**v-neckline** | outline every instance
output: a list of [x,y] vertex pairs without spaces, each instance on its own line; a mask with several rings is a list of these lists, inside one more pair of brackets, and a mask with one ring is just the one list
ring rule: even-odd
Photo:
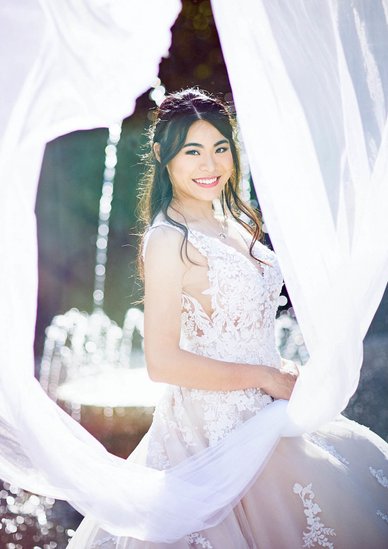
[[[189,232],[200,235],[202,237],[213,240],[219,244],[226,246],[230,250],[243,257],[244,260],[255,270],[255,274],[259,276],[260,279],[264,281],[266,277],[266,272],[264,266],[262,268],[262,272],[260,272],[256,265],[247,257],[244,253],[233,246],[224,242],[216,237],[202,232],[195,229],[188,228]],[[198,298],[187,292],[183,291],[182,290],[182,294],[186,296],[190,300],[194,301],[199,308],[200,308],[206,319],[209,323],[213,323],[214,319],[216,318],[217,312],[215,307],[210,314],[206,311],[204,307]],[[207,292],[211,287],[211,283],[210,278],[208,275],[209,283],[209,287],[203,293]],[[264,261],[264,265],[268,267],[272,267],[273,266],[265,262]],[[212,265],[208,264],[208,270],[212,269]],[[245,241],[243,234],[242,237]]]
[[[226,247],[242,257],[254,268],[256,272],[260,277],[262,279],[264,279],[266,274],[265,266],[270,267],[273,266],[260,258],[260,262],[263,266],[260,265],[260,271],[256,264],[246,255],[242,251],[237,249],[236,247],[232,245],[227,243],[215,236],[209,235],[200,231],[196,230],[197,229],[188,228],[188,232],[196,233],[206,238],[208,238]],[[240,232],[242,238],[247,245],[244,235]],[[247,253],[249,250],[247,247]]]
[[[266,271],[265,267],[274,267],[262,259],[258,262],[264,266],[260,266],[260,271],[256,264],[246,255],[242,251],[231,245],[227,243],[215,236],[209,235],[198,230],[187,227],[188,232],[195,233],[205,238],[210,239],[224,246],[233,252],[239,255],[255,269],[255,273],[260,277],[260,279],[264,280],[266,275]],[[239,233],[247,246],[247,252],[249,252],[248,244],[246,238],[242,233],[240,227],[237,222],[233,223],[236,225],[236,229]],[[163,218],[158,222],[160,223],[175,227],[167,219]],[[228,217],[227,222],[232,222],[234,221],[229,218]]]

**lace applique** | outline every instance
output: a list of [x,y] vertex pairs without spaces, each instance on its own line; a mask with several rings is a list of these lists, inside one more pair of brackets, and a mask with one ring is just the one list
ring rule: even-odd
[[166,469],[170,467],[170,463],[166,453],[163,445],[158,441],[152,438],[151,437],[148,448],[147,461],[148,466],[160,470]]
[[[211,317],[206,313],[198,300],[186,293],[182,293],[181,325],[181,334],[180,347],[198,354],[223,360],[256,364],[261,363],[280,367],[280,357],[276,348],[274,325],[279,296],[283,281],[281,273],[275,254],[260,242],[256,242],[253,251],[254,255],[272,265],[261,264],[262,273],[244,253],[214,237],[206,235],[194,230],[188,230],[188,241],[207,259],[209,287],[202,294],[210,296],[212,311]],[[180,230],[167,222],[162,221],[155,225],[165,225]],[[250,238],[247,232],[246,240]]]
[[194,544],[197,546],[201,547],[204,549],[213,549],[213,546],[207,538],[206,538],[201,534],[197,532],[187,535],[186,538],[187,541],[190,545]]
[[173,400],[172,405],[174,412],[174,416],[176,420],[175,425],[179,431],[187,448],[197,447],[194,437],[193,429],[187,424],[186,425],[184,419],[186,413],[182,391],[179,387],[173,386]]
[[326,547],[330,549],[334,549],[334,544],[326,536],[336,536],[334,529],[325,527],[318,515],[322,511],[318,504],[313,501],[315,495],[311,488],[313,487],[311,483],[304,487],[302,487],[299,483],[295,483],[293,487],[293,492],[299,496],[303,503],[305,510],[304,512],[307,518],[307,530],[303,531],[303,547],[311,548],[317,544],[322,547]]
[[[281,360],[276,347],[274,326],[279,296],[283,281],[275,254],[260,242],[256,242],[252,253],[269,264],[260,264],[261,272],[248,256],[216,238],[208,236],[194,230],[188,230],[188,241],[207,259],[209,287],[202,294],[210,296],[212,314],[208,315],[201,304],[195,297],[183,292],[181,300],[181,327],[180,348],[196,354],[230,362],[269,365],[280,368]],[[212,445],[272,401],[271,397],[256,389],[240,391],[217,392],[194,389],[190,390],[174,386],[165,400],[168,409],[164,409],[161,403],[155,411],[154,420],[163,423],[164,431],[175,430],[181,436],[186,447],[190,449],[197,446],[197,434],[186,417],[186,399],[198,402],[202,418],[197,424],[203,426],[203,433]],[[155,446],[155,462],[163,464],[163,457]],[[181,230],[163,221],[156,225],[164,225]],[[248,243],[250,237],[247,232],[244,237]]]
[[204,337],[210,320],[209,317],[203,309],[201,305],[193,296],[183,293],[182,296],[182,304],[181,323],[186,336],[190,338],[193,334],[196,337]]
[[[280,367],[280,357],[276,348],[274,325],[280,291],[283,284],[283,280],[276,256],[272,251],[260,242],[256,242],[253,248],[253,254],[270,265],[261,263],[262,274],[249,257],[242,252],[216,238],[206,235],[194,230],[188,230],[188,241],[207,259],[209,287],[202,294],[210,296],[213,314],[208,316],[199,302],[192,296],[182,292],[181,330],[181,347],[195,353],[223,360],[256,364],[262,363]],[[161,221],[152,226],[164,225],[179,231],[181,230],[165,221]],[[248,242],[250,236],[246,231],[244,238]],[[238,226],[240,232],[245,230]],[[233,220],[228,222],[237,225]],[[143,247],[144,254],[146,240]]]
[[[273,268],[263,264],[263,275],[261,275],[250,259],[246,256],[232,247],[216,239],[206,237],[210,288],[203,293],[211,296],[214,310],[216,311],[215,319],[219,326],[224,328],[252,334],[252,326],[263,327],[273,325],[274,318],[277,308],[277,301],[283,281],[280,272],[275,263],[275,255],[263,245],[257,242],[254,248],[256,256],[273,263]],[[204,243],[200,246],[199,241],[205,237],[198,232],[189,237],[192,244],[197,247],[205,248]],[[244,283],[244,292],[235,291],[243,279]]]
[[377,510],[376,514],[383,520],[388,523],[388,514],[384,513],[380,510]]
[[273,401],[271,397],[257,389],[252,388],[244,390],[221,392],[206,391],[193,389],[189,391],[192,400],[201,402],[201,406],[203,410],[204,432],[209,441],[210,446],[215,444],[239,425],[244,420],[243,412],[250,412],[252,416],[265,406]]
[[[158,403],[153,414],[154,418],[150,433],[151,440],[150,445],[154,444],[154,432],[165,432],[167,437],[170,430],[174,430],[179,433],[182,438],[186,448],[194,448],[198,445],[195,439],[193,429],[185,419],[186,412],[184,404],[184,399],[182,393],[182,389],[178,386],[171,385],[168,388],[169,393],[163,398]],[[168,412],[171,407],[174,415]]]
[[377,470],[371,467],[369,467],[369,470],[372,475],[373,476],[374,476],[380,485],[386,488],[388,488],[388,479],[384,474],[383,470],[381,469]]
[[330,444],[323,438],[315,434],[307,434],[306,438],[327,452],[345,465],[349,465],[350,463],[347,459],[340,455],[335,448],[335,447]]

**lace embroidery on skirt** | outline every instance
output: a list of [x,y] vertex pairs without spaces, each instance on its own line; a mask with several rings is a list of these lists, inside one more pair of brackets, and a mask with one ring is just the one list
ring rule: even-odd
[[326,536],[336,536],[334,529],[325,526],[321,521],[318,515],[322,511],[318,504],[313,501],[315,497],[311,483],[304,487],[302,487],[299,483],[295,483],[293,487],[294,493],[298,495],[302,501],[305,509],[305,514],[307,518],[307,530],[303,531],[303,547],[311,548],[317,545],[330,549],[334,549],[334,544]]

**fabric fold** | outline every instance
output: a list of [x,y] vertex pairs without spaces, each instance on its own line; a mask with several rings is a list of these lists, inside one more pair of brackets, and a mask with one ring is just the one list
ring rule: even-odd
[[42,1],[46,24],[43,45],[9,116],[0,151],[2,214],[0,220],[1,247],[5,260],[0,271],[2,314],[0,333],[0,477],[35,492],[70,501],[77,510],[94,518],[109,532],[151,541],[168,542],[220,522],[256,478],[281,436],[313,431],[343,410],[356,387],[362,360],[362,341],[386,286],[388,270],[387,223],[384,207],[388,203],[387,168],[388,164],[387,129],[388,80],[383,57],[388,49],[387,6],[378,0],[368,10],[368,1],[340,2],[247,0],[241,3],[212,0],[212,7],[233,92],[238,117],[258,197],[311,358],[304,370],[288,405],[281,401],[270,405],[219,443],[164,473],[110,455],[91,435],[50,401],[33,377],[33,343],[37,288],[37,249],[34,204],[40,168],[46,142],[72,130],[106,126],[131,114],[137,97],[150,87],[171,39],[170,29],[181,7],[177,0],[142,2],[74,0],[67,2]]

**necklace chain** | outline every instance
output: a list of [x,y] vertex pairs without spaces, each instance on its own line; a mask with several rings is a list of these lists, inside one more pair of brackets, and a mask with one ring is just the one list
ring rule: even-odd
[[213,203],[213,208],[214,212],[213,213],[215,220],[219,222],[221,228],[221,232],[218,233],[218,237],[221,239],[226,239],[227,235],[227,225],[226,221],[227,221],[225,214],[220,201],[219,199],[215,199],[211,202]]
[[218,237],[221,239],[226,239],[227,235],[227,229],[226,218],[224,215],[221,220],[221,218],[216,219],[219,221],[221,228],[221,232],[218,233]]

